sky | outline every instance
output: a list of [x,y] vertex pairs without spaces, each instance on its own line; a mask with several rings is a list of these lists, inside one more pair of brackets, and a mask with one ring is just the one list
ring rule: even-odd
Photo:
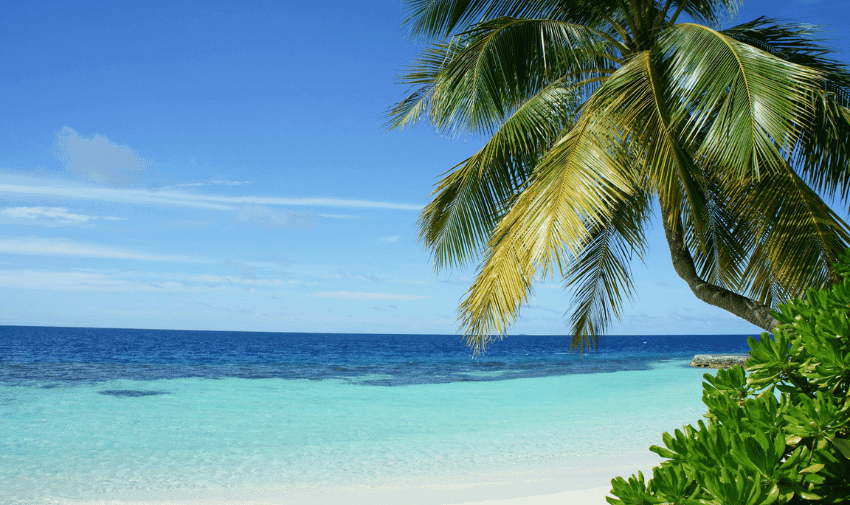
[[[423,44],[410,39],[402,23],[405,11],[397,0],[306,2],[135,2],[66,1],[40,2],[6,0],[0,28],[0,325],[74,326],[252,331],[458,334],[457,307],[475,275],[475,267],[435,273],[430,253],[418,240],[417,218],[440,175],[481,147],[480,137],[443,137],[425,124],[398,132],[384,129],[384,113],[408,91],[398,78]],[[761,331],[745,321],[698,301],[674,272],[659,222],[650,229],[648,255],[632,265],[636,296],[610,334],[757,334]],[[847,63],[850,47],[839,29],[850,21],[850,0],[746,1],[738,19],[743,22],[762,15],[823,25],[823,35]],[[570,297],[557,280],[542,280],[508,334],[567,334]]]

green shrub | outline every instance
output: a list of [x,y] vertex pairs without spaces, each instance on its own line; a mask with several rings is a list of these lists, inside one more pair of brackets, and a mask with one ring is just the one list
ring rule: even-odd
[[612,496],[606,499],[614,505],[674,504],[713,505],[753,505],[819,503],[850,503],[850,341],[850,254],[849,249],[836,269],[844,278],[828,289],[808,290],[805,297],[781,306],[773,314],[780,324],[775,328],[773,338],[764,332],[759,340],[748,338],[751,350],[746,373],[741,366],[704,375],[703,401],[708,408],[706,420],[662,436],[665,447],[653,446],[649,449],[667,459],[652,471],[652,478],[646,483],[641,472],[627,480],[619,477],[612,480]]

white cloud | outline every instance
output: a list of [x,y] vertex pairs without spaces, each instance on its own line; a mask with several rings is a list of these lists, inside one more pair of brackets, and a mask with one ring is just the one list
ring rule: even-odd
[[210,226],[216,223],[212,221],[188,220],[179,220],[173,221],[170,224],[174,226],[187,227],[199,227]]
[[57,140],[55,145],[56,155],[67,169],[82,177],[86,178],[98,183],[116,186],[124,186],[130,184],[132,177],[139,174],[145,170],[147,163],[139,154],[127,146],[110,142],[104,135],[96,134],[90,138],[83,137],[70,127],[64,127],[57,134]]
[[103,201],[126,204],[176,206],[216,210],[232,211],[237,208],[233,205],[205,201],[192,194],[164,191],[132,189],[121,189],[89,186],[67,185],[34,185],[0,184],[0,193],[33,196],[60,199],[77,199]]
[[322,213],[317,214],[319,217],[335,219],[356,220],[364,219],[363,216],[354,215],[332,214]]
[[239,185],[250,184],[250,181],[239,181],[219,180],[212,180],[211,183],[214,184],[232,186]]
[[219,185],[232,186],[248,184],[251,182],[249,181],[240,181],[218,180],[213,180],[208,183],[204,182],[200,182],[180,183],[164,186],[156,188],[161,190],[165,189],[184,188],[189,188],[203,186],[210,184]]
[[424,207],[420,205],[405,204],[375,201],[339,199],[331,198],[287,198],[265,197],[233,197],[243,203],[252,203],[270,205],[282,205],[305,206],[328,207],[361,208],[388,209],[395,210],[408,210],[419,211]]
[[314,294],[315,297],[330,298],[341,298],[355,300],[389,300],[408,301],[429,298],[431,296],[409,295],[389,293],[348,292],[342,291],[336,292],[319,292]]
[[379,238],[378,241],[379,244],[388,244],[397,241],[400,237],[400,235],[394,235],[396,236],[385,237]]
[[162,190],[162,189],[185,188],[202,186],[205,184],[203,183],[197,182],[199,183],[181,183],[164,186],[158,189]]
[[205,263],[211,262],[193,258],[181,256],[148,254],[131,250],[94,244],[89,244],[60,239],[49,239],[38,237],[24,237],[20,238],[0,238],[0,253],[24,255],[81,257],[145,261]]
[[4,217],[12,224],[34,224],[46,226],[71,225],[81,225],[96,220],[104,220],[113,221],[126,220],[126,218],[122,218],[110,216],[93,216],[70,213],[67,208],[61,207],[45,207],[38,206],[34,207],[11,207],[0,209],[0,216]]
[[319,207],[328,207],[417,211],[422,209],[422,205],[405,204],[376,201],[339,199],[331,198],[296,198],[245,196],[231,196],[181,192],[161,189],[146,189],[112,188],[63,184],[59,182],[49,185],[40,180],[33,184],[0,184],[0,193],[35,196],[60,199],[70,198],[132,204],[176,206],[233,211],[244,205]]
[[255,276],[251,277],[241,277],[241,278],[226,276],[221,276],[209,274],[203,274],[189,277],[188,280],[200,282],[210,287],[218,287],[225,284],[232,285],[242,284],[252,286],[280,286],[293,283],[293,282],[280,279],[262,279]]
[[236,220],[240,222],[255,222],[269,228],[281,227],[299,229],[312,229],[315,224],[317,218],[317,214],[311,211],[300,213],[293,212],[286,209],[276,209],[259,205],[242,205],[237,211],[236,216]]
[[51,272],[24,270],[7,270],[0,272],[0,286],[7,288],[32,289],[44,289],[58,291],[152,291],[156,288],[149,284],[125,280],[111,277],[105,274],[86,272]]

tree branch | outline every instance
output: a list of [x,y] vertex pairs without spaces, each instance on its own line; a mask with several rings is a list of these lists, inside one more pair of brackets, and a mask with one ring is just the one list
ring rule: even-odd
[[675,22],[683,10],[685,6],[686,2],[686,0],[681,0],[681,1],[678,7],[671,18],[670,19],[668,26],[672,26],[676,23]]
[[685,242],[683,224],[680,216],[672,214],[665,202],[661,202],[662,223],[670,250],[674,270],[687,284],[697,298],[706,303],[727,311],[767,331],[771,331],[779,323],[770,313],[770,307],[744,296],[707,282],[698,276],[693,258]]

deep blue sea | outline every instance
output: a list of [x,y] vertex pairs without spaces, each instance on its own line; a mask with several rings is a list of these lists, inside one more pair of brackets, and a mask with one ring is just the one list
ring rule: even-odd
[[704,411],[699,400],[703,371],[686,367],[694,353],[746,353],[746,335],[678,336],[607,336],[597,352],[571,353],[567,336],[512,336],[491,345],[483,356],[474,358],[459,336],[229,332],[0,326],[0,504],[89,503],[322,503],[333,497],[350,502],[430,504],[458,502],[463,490],[474,490],[476,499],[533,494],[599,484],[655,461],[646,447],[660,442],[660,432],[696,422]]
[[747,352],[746,335],[720,335],[608,336],[602,340],[599,350],[580,355],[569,350],[569,338],[561,336],[511,336],[490,346],[484,355],[474,358],[459,336],[449,335],[317,334],[309,333],[276,333],[0,326],[0,381],[13,386],[57,387],[99,383],[116,379],[147,380],[186,378],[300,379],[319,380],[336,379],[369,385],[396,386],[464,381],[498,380],[648,369],[652,362],[687,359],[698,353],[738,353]]

